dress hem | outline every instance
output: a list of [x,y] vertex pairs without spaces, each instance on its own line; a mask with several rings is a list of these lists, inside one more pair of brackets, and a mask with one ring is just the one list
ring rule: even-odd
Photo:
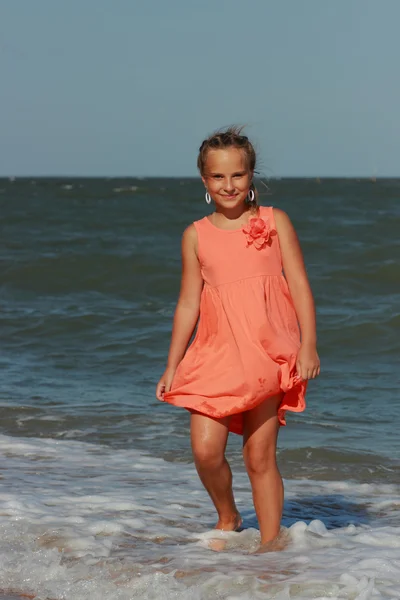
[[[166,403],[188,410],[191,414],[200,414],[217,421],[227,417],[236,417],[258,406],[270,398],[283,393],[281,404],[279,405],[277,415],[281,426],[286,426],[286,421],[285,416],[287,411],[298,413],[302,412],[306,409],[306,405],[304,397],[307,385],[307,381],[300,381],[286,391],[281,390],[276,393],[270,394],[255,402],[249,406],[229,409],[217,415],[202,409],[201,405],[213,400],[212,398],[206,398],[202,396],[197,396],[190,395],[192,402],[186,400],[170,399],[165,400]],[[231,419],[229,426],[229,431],[243,436],[243,418]],[[296,392],[297,400],[296,404],[288,404],[284,398]],[[193,405],[193,398],[202,398],[198,405]],[[297,392],[296,388],[300,388]]]

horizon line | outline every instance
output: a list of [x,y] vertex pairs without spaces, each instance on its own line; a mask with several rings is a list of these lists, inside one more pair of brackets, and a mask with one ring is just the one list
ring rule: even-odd
[[[8,175],[0,174],[0,179],[5,180],[14,181],[18,179],[107,179],[105,180],[122,179],[147,180],[152,179],[189,180],[201,180],[200,175],[146,175],[75,175],[71,174],[37,175],[32,174],[20,175]],[[400,179],[400,174],[396,175],[356,175],[289,175],[262,177],[256,177],[256,179],[271,180],[276,180],[301,179],[308,180],[347,179],[356,179],[374,181],[388,179]]]

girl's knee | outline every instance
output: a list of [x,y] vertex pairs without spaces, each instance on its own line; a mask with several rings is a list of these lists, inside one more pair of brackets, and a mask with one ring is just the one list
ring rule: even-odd
[[213,469],[217,469],[221,467],[225,459],[223,451],[214,447],[205,445],[204,444],[198,445],[193,445],[192,449],[194,460],[196,465],[204,468]]
[[243,456],[247,471],[250,477],[253,476],[261,475],[271,470],[276,468],[276,447],[273,445],[267,448],[263,447],[261,448],[247,443],[243,451]]

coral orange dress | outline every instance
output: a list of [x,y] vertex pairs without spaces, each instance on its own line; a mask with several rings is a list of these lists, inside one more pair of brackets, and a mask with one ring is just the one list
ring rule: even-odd
[[234,230],[225,230],[215,227],[207,217],[194,222],[198,238],[198,253],[204,284],[201,297],[200,316],[196,333],[175,373],[171,388],[164,396],[166,402],[203,414],[215,419],[231,416],[229,430],[238,434],[243,434],[243,413],[253,408],[270,397],[283,392],[278,414],[280,423],[285,425],[285,411],[304,411],[306,384],[296,373],[296,358],[300,343],[300,333],[294,306],[282,268],[281,254],[272,207],[260,207],[258,217],[250,220],[248,225]]

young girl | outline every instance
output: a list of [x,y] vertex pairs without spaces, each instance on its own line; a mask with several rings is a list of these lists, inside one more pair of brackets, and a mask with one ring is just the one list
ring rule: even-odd
[[[206,191],[206,203],[214,202],[215,212],[193,223],[184,231],[182,241],[182,277],[180,294],[175,313],[167,366],[156,388],[157,399],[188,409],[191,413],[191,443],[197,471],[216,508],[218,515],[217,529],[232,531],[240,528],[242,522],[233,497],[231,471],[224,454],[229,431],[243,435],[243,455],[250,481],[263,546],[279,535],[283,506],[283,485],[276,461],[276,444],[280,425],[285,425],[285,411],[304,411],[307,381],[319,375],[320,365],[316,347],[316,328],[314,303],[297,236],[287,215],[280,209],[258,206],[253,177],[257,159],[252,144],[236,127],[211,135],[201,144],[198,159],[198,166]],[[187,348],[198,319],[197,331],[193,341]]]

